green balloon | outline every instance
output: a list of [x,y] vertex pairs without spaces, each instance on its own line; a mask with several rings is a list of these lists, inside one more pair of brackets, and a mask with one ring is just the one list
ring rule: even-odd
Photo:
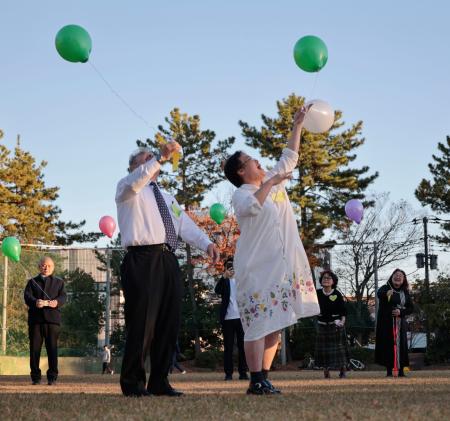
[[60,29],[57,34],[55,40],[55,45],[58,52],[62,58],[70,62],[80,62],[84,63],[88,61],[92,46],[92,41],[88,32],[83,28],[77,25],[67,25]]
[[326,44],[318,37],[310,35],[300,38],[294,46],[294,58],[298,67],[307,72],[318,72],[324,67],[328,59],[328,52]]
[[210,209],[210,215],[213,220],[218,224],[221,224],[225,218],[227,214],[225,207],[221,204],[219,203],[215,203],[217,204],[212,205]]
[[6,237],[2,242],[2,253],[6,256],[10,258],[12,260],[19,263],[21,251],[21,246],[19,241],[14,237]]

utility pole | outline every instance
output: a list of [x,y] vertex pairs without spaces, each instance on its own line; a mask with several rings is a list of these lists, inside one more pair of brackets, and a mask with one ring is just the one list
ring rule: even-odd
[[374,259],[373,264],[374,274],[375,304],[375,327],[376,329],[376,324],[379,305],[379,301],[377,293],[378,291],[378,257],[377,259],[378,251],[378,244],[375,240],[373,244],[374,250]]
[[8,273],[8,258],[4,255],[4,269],[3,286],[3,290],[2,313],[2,351],[4,355],[6,354],[7,328],[7,295]]
[[[428,243],[428,218],[424,216],[423,220],[424,234],[424,244],[425,256],[424,260],[425,270],[425,303],[428,304],[430,303],[430,289],[429,270],[429,266]],[[427,314],[425,321],[426,336],[427,346],[428,347],[430,343],[430,333],[428,316]]]
[[105,332],[105,345],[109,346],[110,340],[110,316],[111,308],[110,310],[111,304],[110,300],[111,270],[111,259],[112,253],[108,248],[106,251],[107,270],[106,271],[106,297]]

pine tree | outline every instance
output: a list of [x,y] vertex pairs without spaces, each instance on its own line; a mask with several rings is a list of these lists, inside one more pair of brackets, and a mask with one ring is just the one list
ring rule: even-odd
[[[429,205],[433,211],[443,214],[450,214],[450,136],[446,136],[447,146],[443,143],[438,143],[438,148],[442,156],[432,155],[434,163],[427,164],[433,179],[432,181],[422,179],[414,194],[423,206]],[[437,239],[445,244],[450,244],[450,223],[446,222],[443,227],[445,232]]]
[[[200,206],[206,193],[223,180],[221,164],[228,150],[234,143],[235,139],[231,137],[221,140],[215,141],[216,134],[210,130],[201,130],[200,123],[200,117],[196,115],[190,116],[186,113],[182,113],[175,107],[165,119],[167,127],[160,125],[154,139],[148,139],[144,142],[138,140],[138,147],[147,145],[155,149],[159,148],[160,144],[168,139],[176,140],[182,147],[183,151],[179,164],[177,174],[162,173],[158,180],[166,190],[172,193],[180,204],[184,206],[186,211],[191,211]],[[185,277],[190,299],[192,318],[193,332],[195,339],[195,356],[198,357],[200,350],[199,313],[195,299],[199,281],[194,275],[194,266],[193,262],[199,256],[187,243],[184,251],[186,264],[181,266]]]
[[[361,137],[362,125],[361,121],[344,130],[338,131],[343,125],[341,111],[336,111],[334,124],[329,133],[315,134],[304,131],[300,148],[298,170],[289,189],[290,200],[298,216],[300,231],[306,250],[311,252],[314,242],[322,237],[326,229],[333,228],[343,229],[349,223],[344,216],[344,204],[351,198],[363,199],[365,189],[377,178],[378,172],[368,176],[369,167],[353,168],[349,165],[356,159],[355,149],[363,145],[365,139]],[[304,104],[305,98],[292,94],[287,98],[277,102],[278,115],[274,119],[262,114],[263,125],[259,130],[243,121],[239,122],[247,145],[259,151],[262,157],[278,160],[286,144],[292,127],[294,114]],[[364,204],[369,207],[371,201]]]
[[200,117],[196,115],[190,116],[185,113],[181,113],[179,109],[175,108],[170,113],[170,117],[165,118],[168,127],[158,126],[159,131],[153,139],[148,139],[144,142],[138,140],[138,146],[148,146],[157,149],[168,139],[177,141],[182,147],[183,151],[179,164],[179,169],[176,174],[162,173],[158,180],[166,190],[172,193],[180,204],[184,205],[187,210],[198,207],[204,199],[204,195],[208,192],[223,179],[223,173],[221,169],[221,164],[228,150],[234,143],[235,139],[231,137],[223,140],[218,140],[215,146],[212,146],[216,136],[214,131],[200,129]]
[[103,300],[99,298],[98,292],[96,288],[96,283],[92,276],[80,269],[76,269],[65,274],[65,289],[69,297],[66,304],[62,308],[61,347],[73,348],[83,352],[91,352],[97,347],[97,336],[101,326],[104,324],[103,315],[104,305]]
[[86,222],[75,223],[70,221],[64,222],[59,219],[61,211],[54,203],[58,197],[59,187],[46,187],[43,172],[48,162],[43,161],[37,165],[35,158],[28,152],[22,149],[20,145],[20,137],[18,136],[13,155],[4,145],[0,145],[0,230],[2,237],[15,236],[22,242],[29,243],[64,244],[70,244],[74,241],[95,241],[99,234],[95,233],[84,233],[79,230]]

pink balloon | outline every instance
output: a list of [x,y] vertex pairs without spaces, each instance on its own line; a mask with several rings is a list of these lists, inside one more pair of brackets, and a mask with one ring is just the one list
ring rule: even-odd
[[104,216],[100,218],[99,223],[99,227],[102,233],[106,235],[110,238],[112,238],[116,228],[116,223],[114,219],[110,216]]
[[363,218],[364,209],[362,204],[359,200],[355,199],[351,199],[346,203],[345,208],[345,212],[348,218],[355,222],[359,224]]

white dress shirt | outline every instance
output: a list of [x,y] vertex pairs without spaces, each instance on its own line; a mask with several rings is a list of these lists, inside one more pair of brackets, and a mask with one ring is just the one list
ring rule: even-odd
[[102,357],[102,362],[105,363],[109,363],[111,358],[111,353],[109,348],[105,348],[107,349],[104,349]]
[[229,304],[227,308],[227,312],[224,320],[239,319],[240,315],[237,303],[236,294],[236,282],[234,278],[230,278],[232,279],[229,279],[230,287],[230,297]]
[[[166,243],[166,234],[164,226],[152,188],[149,184],[154,176],[160,169],[160,164],[154,157],[120,180],[117,186],[116,195],[116,201],[118,217],[118,223],[121,235],[121,242],[123,247],[145,245],[161,244]],[[161,191],[170,213],[176,233],[184,241],[195,247],[205,251],[211,242],[206,235],[181,208],[173,196]]]

